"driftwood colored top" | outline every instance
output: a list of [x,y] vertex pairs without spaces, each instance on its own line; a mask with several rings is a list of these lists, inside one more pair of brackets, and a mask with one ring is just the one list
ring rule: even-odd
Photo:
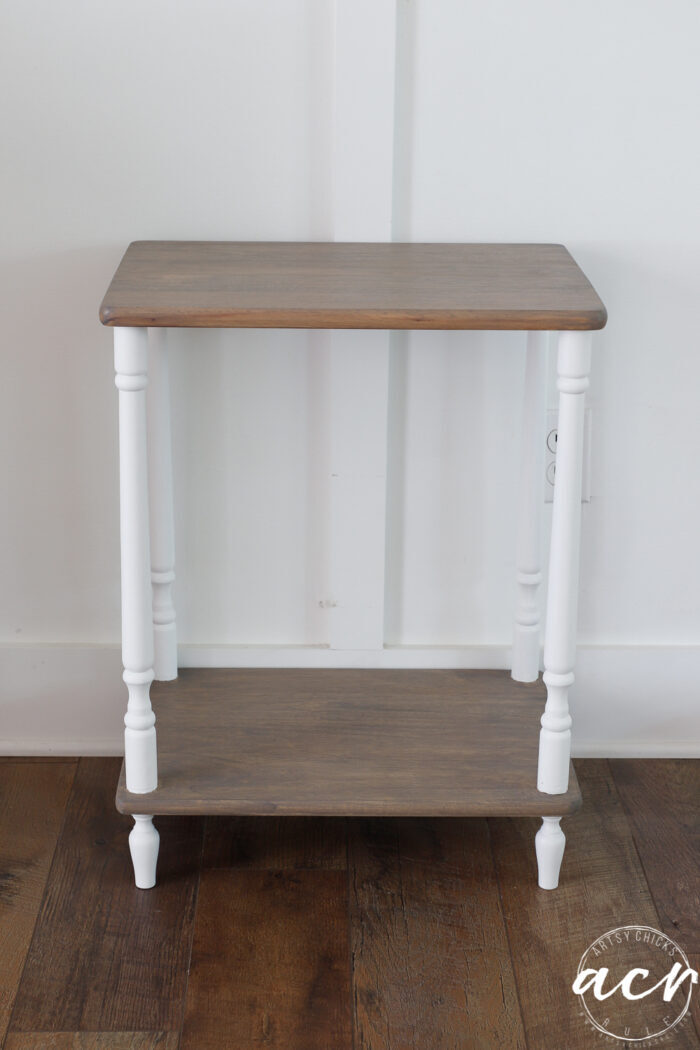
[[450,244],[139,241],[129,245],[99,309],[102,323],[113,326],[297,328],[589,330],[602,328],[608,319],[602,301],[563,245],[535,244]]

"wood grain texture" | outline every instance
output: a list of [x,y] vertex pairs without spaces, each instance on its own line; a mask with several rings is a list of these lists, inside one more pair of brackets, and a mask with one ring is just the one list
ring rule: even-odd
[[160,821],[162,838],[157,887],[145,893],[134,888],[127,840],[131,822],[116,814],[113,804],[113,792],[120,759],[80,759],[67,807],[65,824],[59,840],[10,1025],[11,1032],[162,1031],[179,1029],[193,927],[196,888],[200,863],[203,822],[195,818]]
[[37,764],[43,765],[56,763],[63,764],[67,763],[76,765],[78,761],[78,756],[54,755],[36,755],[30,756],[8,755],[1,755],[0,760],[3,765],[22,764],[20,765]]
[[347,926],[347,875],[338,871],[231,871],[219,869],[202,872],[181,1050],[220,1050],[224,1047],[239,1047],[248,1050],[350,1050],[352,1043],[349,998],[350,977]]
[[[696,1032],[700,1038],[700,984],[694,990],[691,1000],[690,1011]],[[688,956],[690,965],[694,970],[700,974],[700,953],[690,953]]]
[[689,760],[615,760],[610,763],[615,782],[623,802],[649,886],[661,921],[661,929],[687,952],[700,953],[700,762]]
[[179,1032],[62,1032],[58,1033],[42,1032],[31,1033],[12,1033],[8,1038],[3,1050],[178,1050],[179,1040]]
[[100,318],[104,324],[123,326],[424,329],[600,329],[606,324],[606,310],[590,283],[562,244],[441,244],[139,241],[129,245],[101,305]]
[[[576,761],[585,802],[581,811],[565,823],[567,842],[559,888],[555,892],[537,889],[534,852],[531,848],[536,822],[524,820],[490,820],[490,824],[504,916],[508,932],[524,1023],[529,1045],[540,1050],[590,1050],[593,1038],[571,988],[582,952],[606,932],[625,924],[644,924],[659,929],[659,919],[640,864],[632,834],[607,762],[602,760]],[[674,1032],[674,1050],[700,1046],[691,1024]]]
[[345,870],[347,866],[347,821],[343,818],[283,817],[212,817],[206,819],[202,867],[234,867],[239,869],[264,870],[312,869]]
[[573,770],[567,794],[545,796],[536,790],[539,724],[545,697],[542,683],[514,683],[508,672],[439,670],[185,669],[174,683],[153,683],[152,696],[158,725],[159,784],[155,793],[127,793],[122,770],[116,802],[122,812],[317,815],[416,815],[567,814],[579,807],[580,795]]
[[[351,1003],[356,1023],[354,1050],[392,1046],[493,1050],[521,1044],[508,973],[516,978],[528,1048],[580,1050],[599,1045],[578,1012],[569,986],[581,951],[597,936],[621,922],[644,922],[663,929],[637,855],[669,848],[653,816],[633,822],[622,804],[608,762],[577,762],[587,801],[582,813],[564,822],[568,843],[559,890],[549,893],[536,889],[533,841],[537,820],[489,820],[503,905],[494,909],[495,882],[487,851],[487,822],[447,818],[347,820],[276,818],[207,819],[209,861],[231,868],[204,872],[208,903],[198,911],[197,967],[202,966],[191,1011],[188,1047],[350,1047]],[[144,996],[164,996],[183,955],[169,932],[181,917],[170,898],[133,890],[126,840],[130,821],[120,821],[110,807],[117,760],[81,760],[40,909],[41,865],[47,871],[46,853],[20,850],[23,823],[31,842],[54,834],[62,790],[53,790],[74,761],[18,762],[1,762],[0,844],[12,842],[10,866],[25,856],[27,879],[39,920],[4,1050],[176,1050],[185,997],[184,979],[174,997],[172,1031],[143,1022],[120,1024],[120,1017],[144,1015]],[[691,787],[694,774],[683,762],[625,762],[621,775],[636,809],[647,809],[646,794],[662,785],[659,805],[682,838],[694,827]],[[163,838],[163,878],[176,878],[194,860],[180,828],[200,821],[159,820]],[[27,941],[15,936],[14,912],[3,912],[3,974],[20,973]],[[666,1044],[677,1050],[700,1046],[690,1021]],[[351,832],[350,872],[340,869],[342,828]],[[676,937],[698,970],[700,953],[687,951],[685,912]],[[216,827],[239,829],[238,848],[220,840]],[[158,904],[130,915],[127,896]],[[82,1014],[83,1026],[63,1024],[61,1014]],[[696,1026],[700,1026],[700,994],[690,1000]],[[500,1006],[495,978],[497,959],[504,982]],[[243,1027],[228,1044],[228,1018]],[[685,878],[688,856],[679,851],[679,878]],[[85,1030],[101,1014],[115,1023]],[[350,940],[347,935],[347,875],[350,879]],[[193,927],[184,922],[180,934],[189,943]],[[355,963],[354,989],[350,979],[350,945]],[[502,953],[504,928],[513,954]],[[128,929],[135,920],[143,927],[138,935]],[[680,901],[675,883],[668,899]],[[136,974],[134,953],[144,960]],[[307,1039],[306,1018],[315,1017]],[[121,840],[112,828],[124,826]],[[80,873],[66,878],[68,866]]]
[[47,764],[31,762],[5,761],[0,761],[0,927],[0,1045],[7,1029],[26,955],[28,951],[64,815],[64,810],[77,765],[75,759]]
[[497,1047],[501,1050],[520,1050],[526,1046],[507,938],[502,916],[486,821],[476,820],[437,819],[351,821],[349,854],[351,939],[353,967],[353,999],[357,1050],[403,1050],[408,1047],[448,1050]]

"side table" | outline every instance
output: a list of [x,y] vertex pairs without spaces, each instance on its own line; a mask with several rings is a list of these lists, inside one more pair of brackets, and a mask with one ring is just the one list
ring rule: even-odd
[[[439,816],[533,815],[544,818],[535,840],[540,887],[556,888],[565,842],[559,821],[581,804],[580,792],[570,760],[571,721],[567,696],[574,679],[584,407],[591,357],[591,332],[606,325],[606,308],[564,246],[540,244],[373,244],[143,241],[130,244],[103,299],[99,319],[114,328],[116,384],[119,392],[123,678],[128,688],[124,761],[117,791],[117,809],[135,817],[129,844],[138,888],[154,886],[159,837],[151,819],[158,814],[434,815]],[[517,590],[512,671],[378,670],[178,670],[173,600],[174,547],[167,356],[163,330],[171,327],[523,330],[528,332],[517,560]],[[546,363],[544,334],[559,331],[557,364],[559,400],[557,461],[550,551],[543,680],[539,681],[540,627],[538,605]],[[158,712],[158,747],[150,691],[155,678],[154,699]]]

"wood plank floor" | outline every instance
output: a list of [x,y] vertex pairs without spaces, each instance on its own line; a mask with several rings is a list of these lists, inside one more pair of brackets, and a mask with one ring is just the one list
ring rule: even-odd
[[[580,812],[563,821],[568,841],[559,891],[538,890],[532,839],[539,822],[529,818],[160,817],[161,851],[156,889],[142,892],[133,887],[127,839],[132,820],[115,812],[114,794],[120,759],[18,760],[0,759],[0,1044],[7,1050],[404,1050],[575,1050],[624,1044],[600,1037],[585,1024],[571,986],[580,954],[598,936],[626,922],[651,925],[678,941],[696,968],[700,962],[700,761],[590,760],[575,763],[585,802]],[[689,1017],[666,1045],[700,1048],[697,1030]],[[700,1023],[698,988],[691,1003],[696,1025]]]

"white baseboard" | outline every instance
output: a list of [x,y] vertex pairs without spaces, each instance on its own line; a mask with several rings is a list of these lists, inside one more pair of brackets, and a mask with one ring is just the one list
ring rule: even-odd
[[573,757],[581,759],[590,758],[608,758],[612,759],[639,758],[684,758],[691,759],[700,758],[700,744],[684,741],[664,741],[662,746],[658,742],[632,741],[603,741],[599,742],[585,741],[575,746],[573,750]]
[[380,650],[334,650],[327,646],[299,646],[289,647],[255,646],[249,647],[227,646],[216,647],[202,646],[181,646],[178,651],[179,667],[256,667],[383,668],[412,669],[416,668],[505,669],[509,668],[510,648],[505,646],[433,647],[409,646],[387,646]]
[[[646,646],[579,646],[576,679],[571,698],[574,755],[580,757],[700,757],[700,647]],[[22,645],[0,645],[0,755],[121,755],[126,691],[121,679],[120,649],[115,645]],[[218,646],[181,646],[180,666],[443,668],[508,668],[510,653],[508,646],[424,647],[388,647],[379,651],[335,651],[326,647]]]

